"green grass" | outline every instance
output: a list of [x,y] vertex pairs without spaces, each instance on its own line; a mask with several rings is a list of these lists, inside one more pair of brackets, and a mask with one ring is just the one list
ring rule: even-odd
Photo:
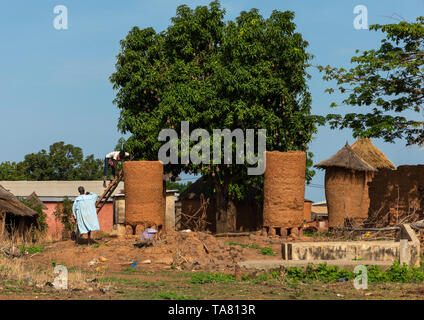
[[251,277],[247,274],[243,275],[241,279],[242,281],[259,282],[266,282],[270,280],[280,279],[280,276],[278,271],[274,271],[270,273],[265,273],[255,277],[253,278],[249,278]]
[[38,252],[42,252],[46,250],[45,249],[43,246],[28,246],[20,245],[19,247],[21,255],[22,254],[26,254],[24,253],[33,254]]
[[304,230],[303,233],[304,236],[313,237],[333,237],[334,235],[332,233],[328,232],[320,232]]
[[139,271],[135,268],[128,267],[126,268],[121,272],[125,274],[132,273],[138,273]]
[[276,256],[276,255],[273,251],[271,247],[265,247],[261,249],[261,254],[263,255],[272,256]]
[[166,282],[164,281],[153,281],[155,282],[148,281],[132,278],[120,278],[116,277],[112,276],[114,277],[104,277],[99,279],[100,282],[114,282],[123,285],[135,285],[136,287],[140,286],[149,287],[157,287],[164,286]]
[[193,296],[189,296],[181,294],[177,294],[176,292],[160,292],[155,295],[158,297],[158,298],[168,300],[189,300],[198,299],[198,297]]
[[[387,270],[383,271],[381,267],[373,265],[367,267],[368,279],[369,283],[419,283],[424,282],[424,268],[422,267],[409,266],[405,264],[402,267],[398,262],[394,262]],[[339,270],[337,266],[327,266],[325,263],[317,265],[309,264],[305,269],[297,267],[288,267],[285,274],[286,279],[296,281],[307,281],[305,282],[318,281],[328,283],[336,282],[340,278],[345,278],[348,280],[353,280],[358,275],[348,270]]]
[[277,255],[273,252],[271,247],[260,247],[259,245],[255,244],[243,244],[230,241],[227,243],[231,246],[239,246],[243,248],[247,248],[256,249],[260,250],[261,254],[271,256],[275,256]]
[[232,282],[236,281],[236,280],[233,275],[228,274],[214,273],[193,273],[191,277],[190,282],[194,284],[216,283],[228,282]]

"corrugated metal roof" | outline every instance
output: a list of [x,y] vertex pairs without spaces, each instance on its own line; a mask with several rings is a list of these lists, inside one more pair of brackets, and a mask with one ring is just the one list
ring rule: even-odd
[[313,207],[318,206],[327,206],[327,205],[326,201],[322,201],[320,202],[316,202],[312,204]]
[[320,202],[316,202],[312,204],[311,210],[311,214],[320,216],[324,216],[328,215],[328,209],[326,201],[322,201]]
[[[92,192],[98,194],[99,196],[104,192],[103,181],[0,181],[0,184],[7,190],[16,196],[21,197],[26,197],[35,192],[43,202],[43,198],[62,198],[67,197],[72,198],[79,195],[78,190],[77,190],[79,186],[83,186],[87,192]],[[113,195],[123,193],[124,187],[124,182],[120,182]]]

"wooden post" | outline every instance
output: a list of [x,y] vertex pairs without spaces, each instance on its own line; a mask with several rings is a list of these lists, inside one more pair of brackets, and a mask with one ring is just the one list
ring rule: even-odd
[[24,230],[25,228],[25,217],[23,216],[21,216],[19,220],[18,231],[17,239],[21,239],[23,244],[24,246],[25,244]]
[[4,238],[5,226],[6,218],[6,214],[8,213],[4,212],[6,211],[0,210],[0,215],[2,218],[0,230],[0,240],[3,240]]

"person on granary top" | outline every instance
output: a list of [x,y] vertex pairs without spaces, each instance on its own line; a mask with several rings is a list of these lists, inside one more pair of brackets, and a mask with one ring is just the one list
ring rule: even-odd
[[111,178],[111,182],[115,179],[116,175],[116,167],[119,161],[123,161],[126,158],[131,158],[132,156],[131,154],[122,150],[120,151],[114,151],[109,153],[105,156],[104,163],[104,168],[103,187],[105,188],[107,187],[106,182],[108,178],[109,172],[109,168],[111,168],[112,174]]

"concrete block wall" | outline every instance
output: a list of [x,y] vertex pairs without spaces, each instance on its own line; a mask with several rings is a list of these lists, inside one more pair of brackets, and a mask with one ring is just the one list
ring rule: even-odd
[[283,260],[298,260],[316,262],[323,260],[339,260],[352,261],[356,260],[393,262],[398,260],[401,264],[405,263],[412,266],[420,266],[420,243],[415,233],[409,225],[403,225],[399,241],[350,241],[328,242],[304,242],[282,243],[282,256]]

